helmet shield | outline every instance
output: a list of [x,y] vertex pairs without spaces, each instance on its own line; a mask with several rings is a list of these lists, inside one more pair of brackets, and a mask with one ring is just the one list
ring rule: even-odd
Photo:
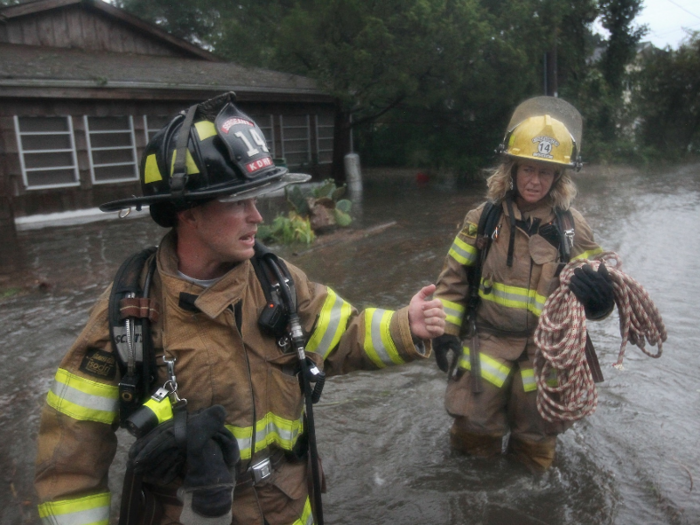
[[500,150],[508,156],[549,162],[570,167],[580,168],[580,155],[582,135],[582,121],[580,113],[570,103],[555,97],[542,96],[526,100],[516,108],[511,118]]
[[[145,148],[140,165],[140,181],[143,195],[106,203],[100,206],[101,211],[111,211],[136,206],[166,203],[174,209],[185,209],[200,202],[227,195],[241,195],[241,199],[257,196],[299,181],[299,177],[288,177],[288,168],[274,165],[262,132],[255,122],[235,106],[233,93],[227,93],[197,105],[178,115],[154,136]],[[179,140],[184,132],[187,139]]]
[[560,98],[548,96],[542,96],[529,99],[521,103],[515,110],[511,118],[507,128],[508,132],[512,131],[516,126],[530,117],[547,115],[561,122],[567,129],[574,139],[580,152],[582,141],[582,117],[578,111],[574,106]]

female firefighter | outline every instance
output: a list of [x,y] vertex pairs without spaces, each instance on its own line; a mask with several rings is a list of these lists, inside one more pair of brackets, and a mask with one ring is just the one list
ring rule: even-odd
[[[564,423],[549,423],[540,416],[536,407],[537,387],[533,372],[535,349],[533,334],[546,299],[557,288],[560,268],[571,259],[586,259],[603,251],[594,240],[591,229],[580,213],[570,206],[577,190],[566,168],[580,168],[581,116],[575,108],[561,99],[550,97],[537,97],[520,104],[512,116],[501,149],[504,159],[487,180],[487,202],[468,212],[447,256],[438,280],[435,297],[443,303],[447,316],[445,334],[432,341],[438,366],[449,375],[444,407],[454,419],[450,432],[451,447],[474,456],[490,457],[502,454],[504,437],[510,434],[507,451],[534,470],[547,470],[555,458],[556,436],[569,426]],[[614,305],[612,284],[604,265],[597,272],[587,265],[577,271],[569,286],[585,308],[588,319],[599,319],[608,316]],[[450,350],[456,355],[448,359]]]

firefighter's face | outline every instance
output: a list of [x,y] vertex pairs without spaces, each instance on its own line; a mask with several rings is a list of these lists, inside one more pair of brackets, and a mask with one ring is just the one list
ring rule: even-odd
[[519,198],[528,204],[533,204],[537,203],[547,196],[551,188],[556,176],[556,169],[549,164],[530,161],[526,161],[518,164],[515,182]]
[[203,251],[202,256],[224,264],[241,262],[251,258],[254,253],[255,236],[259,225],[263,220],[256,206],[256,198],[233,202],[222,202],[214,200],[190,210],[194,219],[198,239]]

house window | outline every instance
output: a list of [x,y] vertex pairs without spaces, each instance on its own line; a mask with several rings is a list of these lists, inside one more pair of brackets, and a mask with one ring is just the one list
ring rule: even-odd
[[168,124],[171,118],[167,116],[149,116],[143,115],[143,126],[145,135],[145,139],[146,143],[150,142],[150,141],[157,132]]
[[260,128],[265,138],[270,154],[274,159],[275,155],[275,141],[273,121],[273,115],[267,114],[265,115],[250,115],[250,116]]
[[134,180],[138,180],[137,159],[135,144],[133,118],[129,116],[117,117],[100,117],[84,116],[84,121],[88,154],[93,184],[99,184]]
[[297,166],[311,162],[311,147],[309,117],[307,114],[301,116],[280,116],[282,155],[286,160],[287,166]]
[[330,114],[315,115],[316,135],[316,146],[319,164],[325,164],[332,163],[333,157],[334,127],[334,115]]
[[27,189],[36,189],[53,188],[79,185],[79,176],[72,122],[70,116],[48,117],[21,117],[15,116],[14,120],[20,163],[24,184]]

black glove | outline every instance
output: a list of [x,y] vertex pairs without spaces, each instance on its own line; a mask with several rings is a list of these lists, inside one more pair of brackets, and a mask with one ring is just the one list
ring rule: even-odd
[[129,460],[133,465],[136,472],[142,473],[144,481],[161,485],[166,485],[172,482],[179,476],[184,474],[185,455],[178,445],[174,435],[173,427],[174,419],[170,420],[160,424],[143,437],[136,440],[129,451]]
[[235,466],[240,460],[238,445],[233,435],[224,426],[226,414],[225,409],[218,404],[200,412],[188,420],[187,429],[187,463],[183,486],[178,492],[184,504],[180,520],[184,525],[207,524],[231,524],[231,511],[235,481]]
[[604,264],[601,263],[597,272],[588,264],[574,270],[574,273],[570,279],[569,288],[584,306],[587,318],[595,320],[600,319],[608,315],[612,310],[614,306],[614,292],[612,280]]
[[458,337],[453,335],[445,334],[432,340],[433,349],[438,367],[444,372],[448,372],[449,365],[448,360],[448,354],[450,350],[454,352],[456,356],[460,356],[462,352],[462,346]]
[[[166,485],[172,483],[176,478],[185,476],[186,444],[179,444],[174,435],[174,418],[159,425],[146,435],[135,441],[129,452],[129,461],[133,464],[136,471],[142,473],[145,482],[160,485]],[[232,439],[237,451],[237,444],[230,432],[222,424],[214,436],[215,441],[222,443],[222,449]],[[210,414],[205,410],[188,416],[187,427],[199,428],[201,421],[211,418]]]

